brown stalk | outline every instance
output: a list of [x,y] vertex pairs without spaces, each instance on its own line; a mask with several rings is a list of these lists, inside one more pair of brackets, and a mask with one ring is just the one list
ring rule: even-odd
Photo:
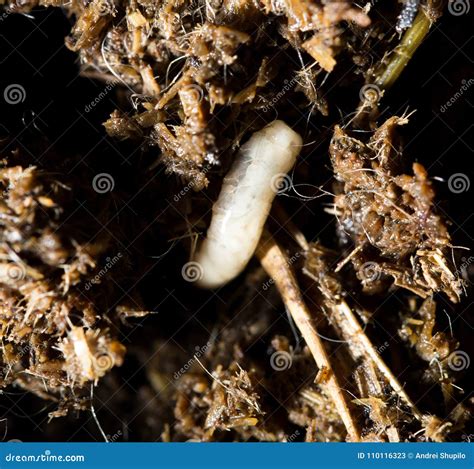
[[[352,354],[356,357],[363,354],[366,359],[371,359],[377,368],[400,398],[411,410],[414,416],[417,420],[422,421],[423,414],[418,409],[384,361],[371,341],[364,331],[352,310],[344,299],[340,299],[339,303],[335,305],[329,303],[328,307],[333,311],[332,317],[340,329],[344,340],[346,340]],[[281,207],[278,207],[277,217],[281,219],[293,238],[303,250],[308,251],[309,245],[303,233],[291,221]],[[335,271],[336,273],[346,261],[342,261],[337,267]]]
[[287,308],[306,342],[319,368],[327,374],[326,384],[338,412],[352,441],[360,441],[360,433],[352,416],[336,376],[333,370],[327,353],[318,334],[316,327],[309,311],[304,301],[296,279],[290,267],[288,258],[269,232],[265,230],[257,247],[256,254],[265,270],[274,281]]

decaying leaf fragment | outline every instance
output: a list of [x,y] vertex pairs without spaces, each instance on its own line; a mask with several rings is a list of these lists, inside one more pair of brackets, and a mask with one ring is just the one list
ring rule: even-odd
[[[219,430],[227,431],[231,429],[240,432],[246,432],[258,434],[264,439],[265,430],[258,427],[264,413],[260,406],[259,397],[252,380],[251,375],[234,362],[228,369],[218,366],[212,374],[210,384],[208,378],[201,374],[186,375],[180,380],[175,411],[175,416],[180,420],[180,430],[191,437],[206,441],[215,439]],[[199,415],[193,415],[196,407],[205,412],[199,417],[205,419],[201,423],[195,420]],[[270,433],[266,438],[271,439]],[[195,433],[200,429],[202,429],[199,433]]]
[[446,333],[442,331],[434,331],[436,324],[436,302],[431,298],[426,298],[418,310],[418,317],[407,318],[400,333],[411,345],[415,347],[418,355],[424,360],[430,363],[446,359],[452,350],[452,340],[450,341]]
[[396,127],[408,123],[408,118],[392,117],[376,130],[366,143],[351,137],[340,127],[336,127],[330,148],[331,159],[336,178],[341,183],[335,199],[334,213],[338,218],[341,237],[352,240],[355,252],[351,261],[365,290],[373,293],[379,290],[388,276],[392,277],[395,285],[411,291],[424,298],[436,292],[444,292],[452,302],[458,302],[462,291],[462,281],[456,274],[448,256],[451,249],[450,238],[445,221],[437,213],[434,201],[434,190],[424,167],[418,163],[412,164],[413,175],[402,174],[401,149],[397,143],[395,131]]
[[[74,215],[79,213],[71,194],[73,180],[68,180],[64,175],[27,164],[28,158],[21,149],[5,152],[5,158],[0,161],[0,187],[1,191],[0,214],[0,334],[2,338],[0,353],[0,386],[17,385],[49,400],[55,401],[62,409],[80,407],[81,389],[88,383],[96,383],[115,366],[122,364],[125,349],[107,328],[108,319],[95,286],[100,285],[108,291],[108,279],[105,273],[121,256],[121,252],[107,268],[103,266],[103,257],[110,247],[108,236],[86,236],[80,240]],[[64,157],[52,152],[44,155],[45,161],[60,161],[64,165]],[[86,189],[96,194],[90,184]],[[6,139],[1,142],[7,145],[10,140]]]
[[[283,104],[291,93],[303,91],[312,106],[326,114],[327,106],[315,82],[319,72],[333,72],[338,57],[349,39],[345,24],[364,30],[371,24],[366,10],[352,0],[333,2],[293,0],[287,2],[253,1],[207,1],[186,2],[175,0],[163,0],[153,3],[132,3],[127,1],[95,0],[87,3],[74,2],[62,7],[77,18],[66,43],[69,48],[79,54],[84,74],[91,73],[128,90],[134,109],[125,115],[112,114],[104,126],[109,134],[121,138],[132,138],[143,141],[147,146],[158,147],[162,162],[169,172],[180,176],[197,190],[207,187],[206,166],[218,164],[231,143],[238,143],[242,130],[235,127],[237,117],[243,127],[247,121],[253,122],[255,110],[264,106],[267,113],[279,100]],[[280,82],[271,80],[282,73],[286,75],[290,86],[282,91]],[[40,0],[40,4],[49,4],[50,0]],[[177,142],[170,145],[170,138]]]

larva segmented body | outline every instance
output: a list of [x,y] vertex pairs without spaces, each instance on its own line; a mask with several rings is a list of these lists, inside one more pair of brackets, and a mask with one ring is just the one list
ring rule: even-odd
[[207,234],[195,257],[195,261],[199,263],[202,272],[198,285],[204,288],[216,288],[228,282],[238,275],[245,267],[255,251],[274,198],[278,191],[276,178],[284,176],[293,166],[302,146],[302,137],[282,121],[277,120],[253,134],[249,140],[241,147],[234,163],[224,180],[220,195],[213,207],[213,216]]

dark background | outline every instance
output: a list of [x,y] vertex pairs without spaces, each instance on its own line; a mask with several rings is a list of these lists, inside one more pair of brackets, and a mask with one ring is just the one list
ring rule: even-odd
[[[115,141],[106,137],[102,125],[112,110],[118,107],[116,93],[110,92],[91,112],[85,113],[85,107],[105,88],[105,84],[78,76],[78,57],[64,46],[64,39],[73,23],[58,9],[37,9],[28,15],[10,14],[0,21],[0,92],[11,83],[21,84],[26,91],[26,100],[12,107],[0,99],[0,137],[6,134],[17,136],[16,142],[27,148],[30,141],[45,135],[58,151],[80,153],[88,156],[83,163],[95,168],[113,166],[117,184],[127,186],[127,175],[138,159],[146,157],[129,143]],[[451,231],[455,245],[473,246],[473,205],[474,177],[472,161],[474,144],[472,140],[474,85],[444,113],[439,109],[461,88],[462,81],[474,78],[472,63],[472,16],[457,17],[447,14],[431,30],[428,37],[393,88],[385,97],[381,106],[384,116],[399,115],[406,110],[416,110],[408,125],[401,130],[405,143],[405,156],[408,161],[421,161],[433,177],[437,177],[436,186],[440,210],[452,222]],[[0,436],[5,430],[5,439],[38,440],[102,440],[98,428],[87,412],[48,423],[47,413],[55,409],[55,403],[48,403],[19,389],[6,389],[0,397]],[[118,439],[137,440],[137,423],[131,423],[129,429],[125,428],[104,410],[98,412],[99,421],[104,422],[104,431],[109,435],[118,434]],[[454,173],[467,174],[472,184],[469,191],[454,195],[448,190],[447,179]],[[133,385],[144,377],[136,374],[133,355],[119,371],[124,382],[131,376],[129,394],[134,394]],[[159,304],[163,310],[178,311],[177,321],[185,308],[171,298],[152,297],[151,309]],[[142,327],[127,340],[131,343],[148,340]],[[472,297],[467,297],[456,314],[466,312],[472,307]],[[147,320],[148,334],[152,333],[159,319],[151,318]],[[319,117],[322,126],[331,126],[336,120],[331,116],[326,119]],[[472,325],[465,322],[461,329],[472,337]],[[350,113],[355,103],[351,102],[343,111]],[[128,402],[122,402],[125,414]],[[30,164],[37,164],[34,154]]]

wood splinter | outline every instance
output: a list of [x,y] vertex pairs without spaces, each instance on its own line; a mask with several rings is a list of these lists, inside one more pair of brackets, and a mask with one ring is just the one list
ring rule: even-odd
[[338,412],[346,428],[351,441],[360,441],[360,433],[352,416],[325,349],[303,298],[295,277],[291,269],[286,255],[276,242],[268,231],[264,230],[256,251],[257,256],[268,275],[273,279],[282,299],[306,342],[314,358],[317,365],[327,376],[326,384]]

